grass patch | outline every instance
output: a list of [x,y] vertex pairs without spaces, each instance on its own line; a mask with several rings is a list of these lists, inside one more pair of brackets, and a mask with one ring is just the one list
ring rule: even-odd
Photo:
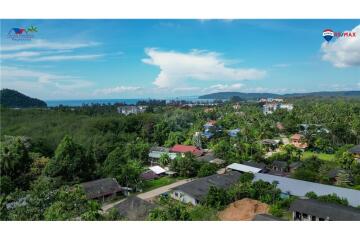
[[335,159],[335,154],[318,153],[315,152],[305,151],[302,156],[302,159],[308,158],[312,156],[317,156],[320,160],[329,161],[334,161]]
[[169,177],[171,176],[166,176],[164,177],[163,177],[156,179],[145,181],[144,184],[143,192],[149,191],[157,188],[171,184],[177,181],[180,178]]

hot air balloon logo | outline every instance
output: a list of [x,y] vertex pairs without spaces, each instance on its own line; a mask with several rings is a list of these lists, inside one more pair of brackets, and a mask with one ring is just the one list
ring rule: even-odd
[[322,32],[324,33],[322,34],[324,38],[327,42],[331,41],[331,40],[334,36],[334,32],[330,29],[326,29]]

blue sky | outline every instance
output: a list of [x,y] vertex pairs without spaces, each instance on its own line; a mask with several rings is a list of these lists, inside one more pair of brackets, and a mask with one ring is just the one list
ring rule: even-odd
[[[15,89],[31,96],[48,100],[53,99],[129,98],[191,96],[221,91],[264,92],[280,93],[349,90],[360,90],[360,20],[167,20],[163,20],[1,20],[1,87]],[[27,28],[34,25],[38,29],[31,40],[16,41],[9,38],[8,33],[13,28]],[[352,38],[335,38],[328,43],[322,38],[322,31],[328,28],[338,32],[353,31],[358,35]]]

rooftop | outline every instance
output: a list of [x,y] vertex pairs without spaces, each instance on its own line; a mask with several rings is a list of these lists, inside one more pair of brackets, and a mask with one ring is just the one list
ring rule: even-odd
[[278,218],[268,214],[257,214],[253,219],[253,221],[282,221],[282,219]]
[[278,188],[284,193],[288,193],[295,196],[304,197],[307,193],[312,191],[316,193],[318,196],[331,194],[335,193],[339,197],[348,199],[349,205],[356,207],[360,205],[360,191],[352,189],[337,187],[335,186],[316,183],[305,181],[284,177],[260,173],[255,173],[254,181],[262,179],[261,180],[269,182],[278,181]]
[[237,163],[233,163],[229,165],[225,168],[229,169],[242,172],[246,172],[257,173],[263,170],[260,168],[258,168],[242,164]]
[[87,197],[87,198],[92,199],[101,197],[116,193],[122,190],[120,186],[115,178],[105,178],[97,180],[81,183],[81,185],[83,188]]
[[317,200],[311,199],[296,199],[291,205],[289,211],[296,211],[329,220],[338,221],[360,221],[360,209],[346,206],[338,204],[322,202]]
[[145,220],[152,209],[156,208],[157,206],[156,205],[141,199],[135,196],[131,196],[122,202],[114,206],[114,207],[119,213],[122,216],[128,220]]
[[201,178],[174,188],[172,189],[174,190],[178,190],[183,192],[193,197],[198,200],[202,200],[207,194],[211,186],[214,186],[218,188],[227,188],[234,184],[239,180],[241,173],[233,171],[225,174],[217,174]]
[[159,166],[153,166],[148,168],[153,172],[158,175],[166,172],[166,170]]
[[183,145],[177,144],[178,145],[174,145],[170,150],[171,152],[182,153],[190,152],[196,156],[201,156],[203,153],[203,151],[194,146]]
[[357,145],[349,149],[349,152],[355,154],[360,154],[360,144],[358,145]]

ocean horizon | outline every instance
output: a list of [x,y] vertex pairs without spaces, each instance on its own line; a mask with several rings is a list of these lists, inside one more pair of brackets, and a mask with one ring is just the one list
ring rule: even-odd
[[123,103],[129,105],[136,104],[140,101],[157,100],[166,100],[167,102],[173,100],[178,100],[202,102],[211,102],[215,100],[213,99],[199,99],[198,96],[192,96],[191,97],[187,97],[165,98],[149,98],[127,99],[120,99],[122,98],[116,99],[84,99],[62,100],[44,100],[47,104],[48,107],[56,107],[62,105],[64,106],[77,107],[84,105],[99,104],[110,104]]

